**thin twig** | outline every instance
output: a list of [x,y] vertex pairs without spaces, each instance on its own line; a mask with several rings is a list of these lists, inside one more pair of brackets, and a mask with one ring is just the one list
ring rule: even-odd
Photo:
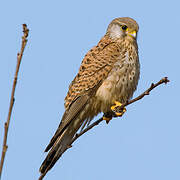
[[11,116],[14,103],[15,99],[14,97],[16,85],[17,84],[18,74],[21,62],[21,61],[23,54],[27,41],[28,33],[29,33],[29,29],[28,29],[26,24],[23,24],[23,33],[24,33],[22,37],[22,41],[20,54],[19,52],[17,55],[17,60],[16,69],[15,73],[14,78],[12,89],[10,102],[9,109],[8,113],[7,120],[4,125],[4,135],[2,151],[1,159],[0,164],[0,179],[1,177],[2,171],[5,157],[8,146],[7,145],[7,138],[8,132]]
[[[151,91],[158,86],[164,83],[165,84],[167,84],[169,81],[167,77],[162,78],[159,82],[158,82],[154,84],[153,82],[150,87],[147,90],[137,97],[129,101],[128,101],[120,106],[117,110],[117,113],[119,108],[120,112],[123,108],[141,99],[145,96],[150,94],[150,90]],[[85,133],[91,129],[95,126],[96,126],[101,122],[103,121],[103,117],[102,117],[90,125],[82,131],[81,132],[76,134],[72,140],[70,144],[71,144],[77,139]],[[113,115],[112,116],[113,118]]]

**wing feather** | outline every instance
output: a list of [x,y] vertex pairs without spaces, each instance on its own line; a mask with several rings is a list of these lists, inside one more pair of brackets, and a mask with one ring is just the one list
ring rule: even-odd
[[72,121],[76,118],[79,113],[83,109],[87,102],[89,98],[89,96],[87,95],[82,96],[78,97],[68,110],[66,110],[62,118],[62,120],[59,126],[49,144],[46,148],[45,151],[46,152],[51,148],[57,139],[63,132],[66,128],[71,122]]

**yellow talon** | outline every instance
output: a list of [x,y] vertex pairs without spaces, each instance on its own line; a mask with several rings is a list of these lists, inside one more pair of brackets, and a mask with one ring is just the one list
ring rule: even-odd
[[115,112],[116,116],[121,116],[126,112],[126,108],[123,108],[120,112],[116,112],[118,109],[118,107],[121,107],[122,105],[123,104],[117,101],[113,102],[116,104],[112,106],[111,105],[111,109],[114,113]]

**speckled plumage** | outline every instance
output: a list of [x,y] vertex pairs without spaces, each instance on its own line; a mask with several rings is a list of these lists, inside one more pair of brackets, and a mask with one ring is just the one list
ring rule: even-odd
[[[58,128],[54,136],[45,151],[51,150],[40,168],[41,173],[47,172],[52,167],[69,145],[72,138],[85,121],[91,119],[100,112],[108,112],[115,101],[124,102],[131,98],[136,88],[139,77],[139,67],[138,50],[135,34],[134,32],[138,32],[138,25],[132,18],[115,18],[110,24],[105,35],[100,41],[97,46],[94,47],[87,53],[82,62],[78,73],[70,85],[69,90],[65,99],[65,112]],[[128,28],[125,30],[122,28]]]

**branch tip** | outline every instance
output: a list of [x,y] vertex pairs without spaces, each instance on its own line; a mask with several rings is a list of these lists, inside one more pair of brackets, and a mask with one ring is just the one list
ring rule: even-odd
[[[23,31],[24,35],[23,38],[27,38],[29,33],[29,29],[28,29],[26,24],[21,25],[23,26]],[[26,41],[27,41],[27,40],[26,39]]]
[[169,77],[164,77],[163,80],[166,85],[169,81],[170,82],[171,81],[167,78]]

